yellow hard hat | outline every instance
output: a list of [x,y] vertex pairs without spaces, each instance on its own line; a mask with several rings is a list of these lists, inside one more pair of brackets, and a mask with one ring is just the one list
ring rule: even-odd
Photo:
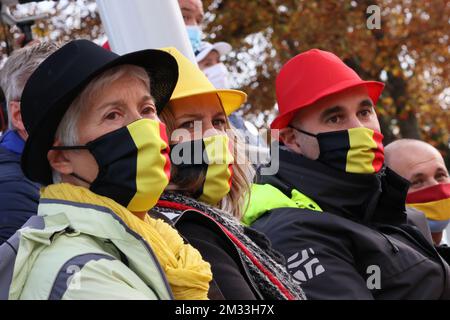
[[224,89],[216,89],[213,85],[199,68],[198,66],[193,63],[174,47],[169,47],[159,49],[170,53],[175,58],[178,64],[179,72],[179,76],[177,84],[170,99],[171,101],[177,99],[211,93],[216,93],[221,101],[225,114],[229,115],[236,110],[246,101],[247,95],[243,92],[238,90]]

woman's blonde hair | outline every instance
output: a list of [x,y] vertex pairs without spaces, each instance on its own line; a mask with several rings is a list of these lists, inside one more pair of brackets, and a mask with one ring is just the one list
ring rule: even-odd
[[[235,130],[226,119],[226,133],[228,137],[233,143],[233,148],[232,153],[235,160],[233,164],[233,174],[230,191],[218,204],[219,208],[229,213],[240,220],[248,205],[247,201],[249,197],[251,185],[255,174],[253,167],[246,154],[246,144],[240,137]],[[206,177],[206,172],[199,176],[179,176],[176,167],[172,165],[171,174],[171,180],[166,190],[179,192],[192,197],[195,192],[200,189],[204,182]],[[162,122],[166,124],[167,134],[170,140],[173,130],[177,129],[175,115],[173,114],[171,102],[164,109],[159,116]]]

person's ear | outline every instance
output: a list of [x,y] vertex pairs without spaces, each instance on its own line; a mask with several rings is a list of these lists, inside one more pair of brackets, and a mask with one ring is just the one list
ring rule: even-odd
[[[67,151],[59,150],[49,150],[47,156],[47,158],[51,167],[62,175],[69,175],[74,172],[73,171],[73,167],[72,162],[71,162],[69,157],[67,157]],[[62,145],[60,141],[56,140],[53,146],[58,146]]]
[[10,113],[12,126],[16,129],[17,129],[22,138],[26,139],[28,136],[22,120],[22,118],[20,110],[20,102],[18,101],[10,101],[8,104],[9,111]]
[[297,153],[302,155],[302,151],[299,143],[297,137],[295,130],[289,127],[281,129],[280,128],[279,137],[280,141],[288,148],[292,151]]

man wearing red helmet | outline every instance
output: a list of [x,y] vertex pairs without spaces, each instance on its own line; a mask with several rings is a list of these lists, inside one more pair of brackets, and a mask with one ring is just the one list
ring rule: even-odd
[[408,182],[384,165],[384,152],[380,127],[374,107],[384,87],[383,83],[372,81],[364,81],[335,55],[329,52],[313,49],[296,56],[285,64],[277,77],[276,88],[279,116],[271,123],[271,129],[279,129],[279,159],[272,158],[272,162],[279,161],[279,171],[274,175],[259,175],[258,183],[253,186],[249,207],[243,219],[243,223],[265,233],[271,240],[274,248],[282,253],[287,260],[287,266],[293,277],[300,281],[307,297],[311,299],[450,299],[450,270],[431,244],[425,239],[417,228],[406,223],[405,204]]

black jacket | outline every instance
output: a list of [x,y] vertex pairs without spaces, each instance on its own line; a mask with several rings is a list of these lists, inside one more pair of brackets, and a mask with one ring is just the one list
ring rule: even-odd
[[274,252],[268,239],[262,234],[252,229],[244,227],[232,216],[222,211],[177,193],[165,192],[161,197],[157,204],[149,214],[154,217],[163,216],[169,218],[181,235],[200,252],[204,259],[210,263],[213,275],[214,285],[219,289],[224,299],[247,300],[259,299],[270,300],[287,300],[306,299],[300,286],[286,270],[284,257],[279,252]]
[[185,212],[176,219],[175,225],[180,234],[187,239],[190,244],[198,250],[206,261],[210,262],[214,279],[225,300],[245,300],[264,299],[249,275],[247,269],[233,243],[216,224],[195,211],[189,212]]
[[174,226],[186,242],[190,244],[200,252],[204,260],[210,263],[213,276],[213,283],[210,284],[210,289],[207,297],[212,300],[249,300],[262,299],[262,296],[248,275],[248,271],[243,263],[239,254],[231,241],[216,224],[195,211],[187,211],[183,212],[178,215],[174,215],[175,211],[170,211],[173,220],[170,220],[167,215],[167,207],[165,214],[160,212],[156,209],[149,213],[152,218],[161,219]]
[[257,220],[252,227],[266,234],[272,242],[273,248],[284,254],[288,262],[288,270],[300,281],[308,299],[450,299],[450,274],[448,265],[443,261],[435,249],[423,236],[417,228],[406,223],[405,202],[408,183],[388,168],[375,175],[349,174],[335,170],[316,161],[312,161],[288,151],[280,150],[280,169],[276,176],[260,176],[259,183],[268,183],[290,196],[290,191],[294,188],[315,201],[324,212],[313,211],[295,208],[280,208],[269,211]]

